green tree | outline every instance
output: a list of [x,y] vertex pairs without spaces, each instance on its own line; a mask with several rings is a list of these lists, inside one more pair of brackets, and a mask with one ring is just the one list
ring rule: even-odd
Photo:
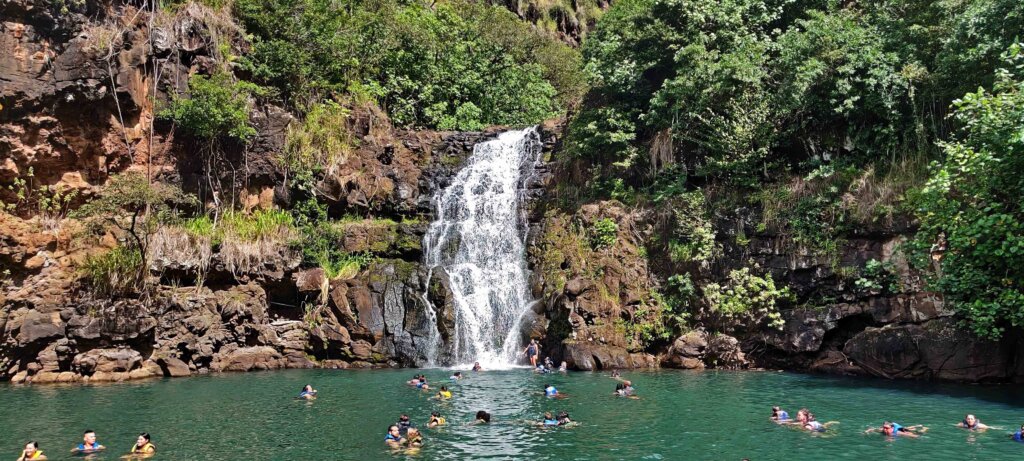
[[237,81],[229,74],[221,72],[210,76],[196,74],[189,77],[188,96],[172,96],[170,104],[160,115],[173,121],[194,136],[212,141],[222,138],[232,138],[243,142],[256,134],[256,130],[250,124],[251,96],[261,93],[259,87],[250,83]]
[[72,213],[72,217],[83,220],[89,229],[97,233],[105,232],[113,227],[126,235],[126,243],[127,253],[117,253],[118,260],[132,261],[136,264],[135,283],[144,280],[149,268],[148,250],[151,237],[157,230],[162,219],[167,217],[177,207],[195,204],[194,197],[186,194],[176,187],[161,183],[151,183],[143,174],[128,172],[113,177],[97,198],[87,203]]
[[963,128],[954,140],[941,144],[946,157],[935,169],[920,197],[917,215],[921,223],[915,246],[919,255],[941,256],[941,265],[935,280],[947,303],[964,316],[977,334],[991,338],[999,338],[1008,327],[1024,327],[1024,200],[1024,129],[1024,45],[1014,44],[1004,55],[1004,67],[997,71],[991,91],[982,89],[965,95],[954,103],[954,118]]

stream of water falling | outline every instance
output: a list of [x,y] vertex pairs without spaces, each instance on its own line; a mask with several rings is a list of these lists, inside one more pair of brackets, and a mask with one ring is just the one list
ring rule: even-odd
[[525,257],[525,243],[528,223],[524,213],[524,184],[540,159],[541,147],[540,137],[535,127],[502,133],[495,139],[476,145],[468,162],[447,187],[434,197],[436,216],[424,238],[425,264],[432,271],[445,270],[449,277],[455,305],[455,329],[447,345],[436,338],[425,353],[430,364],[466,364],[478,361],[488,369],[513,366],[520,347],[520,320],[529,307],[531,299],[528,283],[529,274]]

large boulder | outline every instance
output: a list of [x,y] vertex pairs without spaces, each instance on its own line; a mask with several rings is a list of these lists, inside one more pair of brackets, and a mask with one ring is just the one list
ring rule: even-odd
[[850,360],[868,373],[889,378],[933,378],[958,381],[999,381],[1012,377],[1014,371],[1013,350],[1007,342],[999,342],[982,339],[958,326],[954,319],[939,319],[922,324],[889,325],[881,328],[868,328],[848,340],[843,350]]
[[106,349],[93,349],[75,356],[71,366],[83,375],[91,375],[95,373],[106,373],[129,372],[142,366],[143,358],[139,352],[129,348],[108,348]]
[[266,346],[254,346],[250,347],[235,348],[228,351],[224,351],[215,356],[210,368],[214,371],[241,371],[264,370],[283,368],[285,363],[283,357],[277,350],[272,347]]

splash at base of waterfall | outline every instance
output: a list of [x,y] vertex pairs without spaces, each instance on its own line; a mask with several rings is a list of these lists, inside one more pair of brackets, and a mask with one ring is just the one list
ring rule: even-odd
[[524,211],[524,184],[540,159],[541,147],[540,137],[535,128],[504,132],[495,139],[476,145],[467,165],[458,173],[449,186],[434,197],[436,216],[424,238],[424,255],[426,266],[432,270],[444,270],[449,277],[454,303],[454,329],[446,339],[438,337],[424,352],[430,365],[456,365],[470,368],[475,361],[488,370],[514,367],[521,357],[521,324],[533,301],[529,291],[525,244],[528,224]]

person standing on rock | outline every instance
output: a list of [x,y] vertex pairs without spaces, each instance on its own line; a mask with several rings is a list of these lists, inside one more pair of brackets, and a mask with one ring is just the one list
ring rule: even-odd
[[529,359],[532,368],[537,368],[537,360],[539,353],[539,346],[535,339],[531,339],[531,340],[527,347],[523,351]]

